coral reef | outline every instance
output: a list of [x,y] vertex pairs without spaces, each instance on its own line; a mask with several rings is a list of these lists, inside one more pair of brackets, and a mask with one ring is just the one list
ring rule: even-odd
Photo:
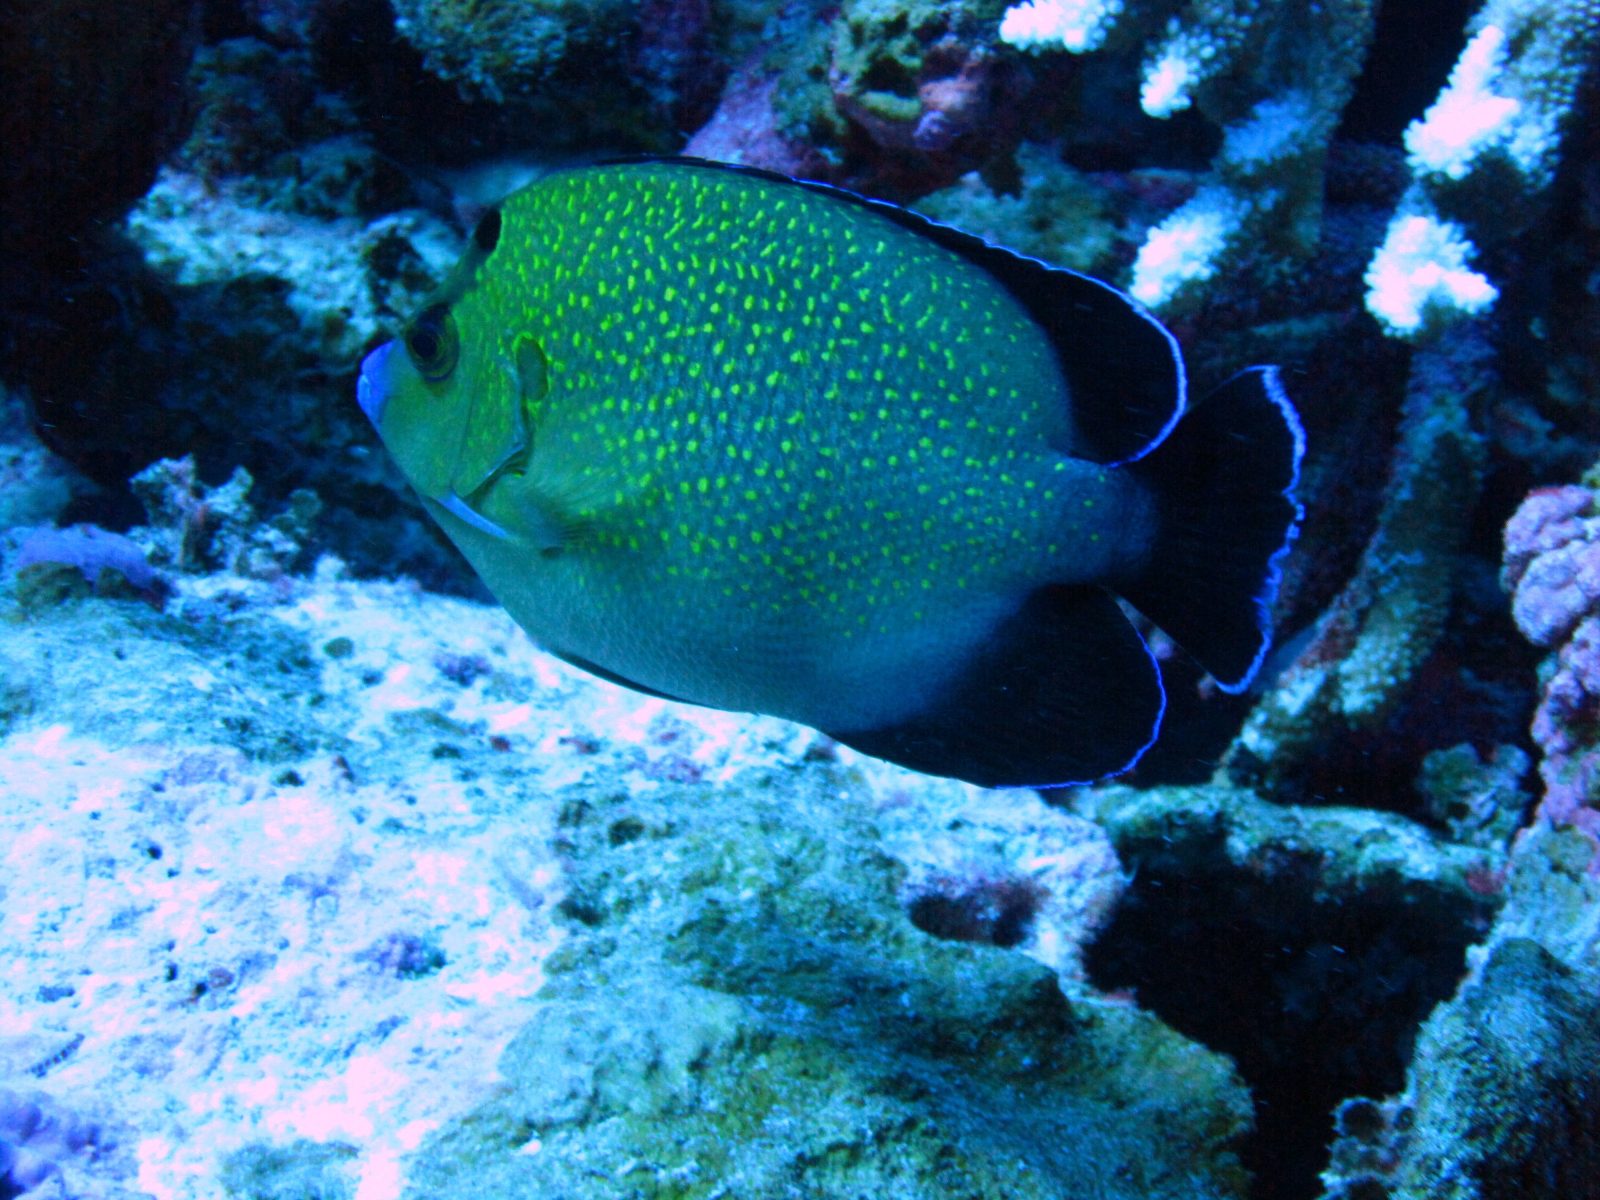
[[829,28],[817,3],[782,6],[766,23],[759,43],[734,65],[713,113],[684,145],[685,154],[762,167],[804,178],[832,179],[840,173],[839,126],[831,111],[825,68]]
[[1507,845],[1525,817],[1526,796],[1521,783],[1531,769],[1531,759],[1519,746],[1504,744],[1496,746],[1486,762],[1469,742],[1428,753],[1421,762],[1417,780],[1418,789],[1425,796],[1425,818],[1449,831],[1452,841],[1496,851]]
[[1329,728],[1373,729],[1386,719],[1413,684],[1442,631],[1454,595],[1457,561],[1480,485],[1485,449],[1477,430],[1494,395],[1496,380],[1481,329],[1463,325],[1413,356],[1392,468],[1376,529],[1352,577],[1323,614],[1306,645],[1250,717],[1229,754],[1229,769],[1241,778],[1282,778],[1328,737]]
[[976,171],[965,175],[956,184],[921,197],[916,206],[920,212],[1042,260],[1090,274],[1107,274],[1120,243],[1112,196],[1105,185],[1061,162],[1054,148],[1024,142],[1015,157],[1025,185],[1020,196],[992,188]]
[[0,530],[54,519],[65,509],[75,494],[91,490],[85,480],[43,446],[29,428],[25,406],[18,395],[0,384]]
[[1404,1088],[1383,1102],[1356,1098],[1340,1106],[1331,1162],[1324,1174],[1326,1200],[1488,1200],[1507,1195],[1595,1197],[1600,1171],[1600,1123],[1590,1098],[1600,1086],[1600,1049],[1595,1044],[1600,1015],[1600,885],[1592,835],[1580,831],[1558,782],[1541,805],[1541,819],[1518,835],[1508,860],[1492,877],[1505,901],[1486,940],[1468,954],[1469,971],[1455,995],[1421,1024]]
[[425,65],[436,74],[495,102],[503,102],[507,94],[548,77],[567,55],[585,44],[614,42],[619,37],[633,7],[618,0],[603,0],[599,3],[572,3],[561,0],[545,0],[532,4],[495,3],[459,3],[452,0],[398,0],[396,29],[423,53]]
[[1222,1062],[1175,1038],[1144,1014],[1059,985],[1050,971],[987,946],[930,938],[910,927],[895,901],[894,871],[871,826],[870,794],[846,772],[827,767],[625,794],[606,787],[559,795],[558,837],[572,857],[563,911],[571,936],[550,962],[540,1009],[500,1062],[505,1094],[425,1145],[415,1195],[610,1196],[618,1184],[697,1194],[860,1196],[1236,1196],[1242,1181],[1226,1145],[1245,1122],[1243,1097]]
[[1333,1162],[1327,1174],[1326,1200],[1488,1200],[1508,1196],[1592,1197],[1600,1193],[1600,1130],[1590,1098],[1600,1081],[1600,1005],[1589,977],[1577,974],[1532,940],[1514,937],[1498,943],[1455,1001],[1441,1009],[1423,1025],[1414,1054],[1411,1087],[1404,1096],[1384,1104],[1354,1099],[1341,1107]]
[[[1457,567],[1481,493],[1489,449],[1481,431],[1515,400],[1501,378],[1497,329],[1482,319],[1503,289],[1520,285],[1517,244],[1544,208],[1564,135],[1574,124],[1580,82],[1600,33],[1593,5],[1487,4],[1467,29],[1468,48],[1437,102],[1405,135],[1411,184],[1394,204],[1386,240],[1370,250],[1365,279],[1369,307],[1389,332],[1418,339],[1382,504],[1353,570],[1328,599],[1293,664],[1259,704],[1226,759],[1232,776],[1293,794],[1296,771],[1327,747],[1333,731],[1375,737],[1398,713],[1439,646],[1458,593]],[[1218,129],[1218,149],[1190,195],[1151,226],[1126,278],[1136,297],[1179,317],[1217,303],[1219,272],[1243,283],[1281,279],[1330,245],[1323,209],[1328,145],[1350,97],[1373,30],[1374,9],[1363,3],[1280,6],[1269,13],[1252,4],[1192,3],[1169,22],[1165,6],[1040,0],[1011,8],[1001,24],[1002,39],[1037,52],[1052,47],[1126,64],[1143,47],[1141,101],[1148,115],[1169,117],[1192,106]],[[1478,261],[1480,245],[1496,269],[1493,281]],[[1369,188],[1363,202],[1386,202]],[[1319,494],[1313,463],[1309,492]]]
[[[824,1194],[1077,1195],[1094,1180],[1114,1195],[1240,1195],[1231,1144],[1248,1122],[1245,1096],[1223,1060],[1075,981],[1073,967],[1122,885],[1121,871],[1098,830],[1031,797],[984,793],[861,760],[806,729],[646,700],[581,675],[528,646],[499,610],[427,595],[404,585],[347,581],[330,561],[313,577],[178,574],[165,611],[111,598],[70,599],[5,630],[10,720],[0,747],[13,838],[7,843],[1,1036],[39,1045],[12,1059],[20,1074],[77,1038],[51,1084],[107,1096],[139,1156],[102,1176],[178,1197],[220,1172],[251,1194],[294,1194],[292,1180],[444,1197],[551,1178],[568,1194],[608,1194],[619,1171],[714,1181],[745,1177],[752,1195],[799,1170]],[[1002,937],[942,927],[932,938],[907,919],[919,896],[972,896],[980,884],[1009,880],[1038,899]],[[1061,1128],[1046,1158],[1010,1129]],[[162,1101],[173,1090],[199,1098],[179,1120]]]
[[804,3],[784,7],[770,19],[763,47],[737,66],[711,119],[688,143],[687,152],[827,179],[878,194],[905,197],[949,185],[964,172],[1003,159],[1020,137],[1026,78],[1015,62],[992,44],[995,1],[847,0],[838,6]]
[[1589,1098],[1600,1088],[1600,852],[1596,804],[1600,738],[1600,685],[1596,609],[1600,601],[1600,526],[1594,482],[1589,485],[1542,489],[1529,496],[1506,526],[1503,576],[1518,627],[1538,648],[1554,651],[1540,668],[1541,694],[1532,729],[1543,787],[1534,822],[1521,830],[1494,879],[1506,898],[1488,938],[1469,954],[1470,971],[1456,994],[1422,1024],[1404,1089],[1387,1101],[1351,1100],[1341,1106],[1331,1164],[1325,1174],[1327,1200],[1486,1200],[1505,1195],[1600,1196],[1600,1120]]
[[895,0],[853,0],[843,6],[833,25],[828,76],[834,110],[883,151],[940,155],[960,152],[985,157],[1014,138],[1014,71],[981,37],[983,6],[968,3],[908,4]]
[[[127,480],[154,460],[192,456],[201,478],[219,483],[245,462],[266,507],[284,504],[295,489],[310,488],[330,500],[323,536],[352,556],[365,544],[387,546],[392,564],[438,579],[445,556],[400,515],[401,487],[384,458],[368,453],[360,412],[349,405],[346,375],[383,323],[418,305],[460,251],[460,239],[440,218],[414,208],[366,221],[353,215],[310,215],[303,208],[325,210],[333,192],[295,206],[267,203],[263,194],[296,191],[293,176],[239,186],[169,169],[129,216],[125,227],[145,257],[139,268],[107,265],[114,276],[94,284],[117,297],[111,308],[78,295],[45,341],[27,341],[26,385],[41,433],[71,464],[110,491],[131,500]],[[137,520],[136,504],[94,516],[100,525]],[[161,337],[132,336],[131,327],[159,323]]]
[[242,466],[220,487],[208,488],[199,480],[192,457],[157,462],[132,478],[130,484],[146,509],[148,524],[139,531],[152,561],[184,572],[212,568],[256,579],[275,579],[288,573],[300,559],[323,504],[309,489],[292,491],[285,509],[267,522],[260,522],[249,497],[254,481]]
[[[45,0],[0,15],[0,250],[0,566],[0,1193],[192,1200],[237,1196],[1218,1195],[1340,1200],[1599,1197],[1600,475],[1595,415],[1600,399],[1600,2],[1472,0],[1434,7],[1353,0],[643,0],[237,0],[118,8]],[[1155,631],[1170,702],[1162,742],[1116,786],[1001,797],[884,769],[807,730],[624,694],[533,650],[500,612],[458,597],[477,585],[427,528],[352,402],[355,363],[435,290],[488,205],[549,166],[627,150],[682,150],[846,184],[1128,288],[1160,311],[1184,345],[1195,395],[1249,362],[1278,362],[1307,427],[1306,524],[1279,593],[1280,644],[1254,692],[1227,697]]]
[[[343,582],[331,563],[319,580],[178,575],[165,611],[112,598],[71,599],[6,626],[0,774],[7,780],[0,978],[0,1086],[45,1085],[62,1098],[98,1095],[120,1128],[121,1155],[82,1166],[58,1158],[74,1195],[214,1197],[224,1158],[258,1144],[358,1142],[363,1157],[343,1182],[384,1190],[422,1131],[482,1100],[496,1055],[527,1015],[520,1002],[539,987],[542,961],[558,939],[547,926],[560,869],[543,843],[538,798],[551,773],[581,774],[595,759],[569,750],[529,777],[529,696],[571,730],[571,674],[531,650],[497,612],[420,595],[413,586]],[[434,666],[449,653],[479,655],[489,671],[464,686],[459,670]]]
[[[1158,309],[1180,310],[1197,303],[1208,280],[1254,260],[1282,271],[1306,260],[1319,237],[1325,157],[1373,38],[1376,6],[1365,0],[1263,6],[1236,0],[1195,0],[1171,18],[1165,5],[1089,0],[1027,0],[1008,9],[1000,25],[1001,40],[1029,50],[1062,49],[1078,54],[1144,45],[1140,102],[1147,115],[1166,119],[1193,106],[1221,130],[1221,144],[1197,193],[1151,229],[1132,269],[1131,293]],[[1489,0],[1467,26],[1468,43],[1436,103],[1406,131],[1412,181],[1368,270],[1368,307],[1393,335],[1414,336],[1435,320],[1485,311],[1499,294],[1495,284],[1470,266],[1477,252],[1467,233],[1501,247],[1526,229],[1552,179],[1585,72],[1600,41],[1600,8],[1590,0],[1570,4],[1539,0]]]
[[1323,1162],[1333,1105],[1351,1094],[1395,1090],[1402,1082],[1408,1031],[1455,986],[1467,946],[1486,933],[1501,901],[1495,880],[1504,849],[1444,843],[1402,817],[1353,808],[1280,806],[1241,789],[1209,785],[1186,788],[1103,787],[1075,795],[1073,809],[1104,827],[1133,878],[1108,927],[1087,953],[1088,977],[1095,986],[1130,994],[1177,1029],[1231,1055],[1253,1092],[1257,1131],[1244,1152],[1245,1164],[1278,1195],[1310,1195]]
[[235,201],[260,209],[331,218],[390,211],[416,202],[416,189],[394,162],[372,152],[371,134],[362,128],[347,98],[321,89],[311,51],[253,37],[235,37],[201,47],[190,74],[195,114],[193,128],[170,162],[176,173],[196,178],[209,189],[226,188]]
[[673,128],[693,128],[705,119],[723,70],[710,53],[714,11],[708,0],[654,0],[641,4],[617,0],[396,0],[396,30],[420,52],[427,70],[459,88],[465,96],[517,111],[544,124],[544,136],[553,141],[584,135],[617,138],[631,144],[654,141]]

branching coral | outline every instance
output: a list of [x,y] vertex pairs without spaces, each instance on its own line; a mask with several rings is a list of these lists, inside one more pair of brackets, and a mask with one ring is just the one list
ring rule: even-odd
[[1487,248],[1503,245],[1527,226],[1554,177],[1564,132],[1585,73],[1600,48],[1600,0],[1489,0],[1468,26],[1468,40],[1439,99],[1404,135],[1412,181],[1368,270],[1368,307],[1391,334],[1409,337],[1443,321],[1484,311],[1499,294],[1489,279],[1468,266],[1476,251],[1468,236]]
[[1271,761],[1274,771],[1287,771],[1333,727],[1370,730],[1377,728],[1409,686],[1441,633],[1450,602],[1457,554],[1480,485],[1484,448],[1471,416],[1484,408],[1497,384],[1481,330],[1469,325],[1457,328],[1414,356],[1390,482],[1375,534],[1367,546],[1356,573],[1324,615],[1309,644],[1250,717],[1235,746],[1233,760]]
[[1328,143],[1353,87],[1372,33],[1375,6],[1369,0],[1295,1],[1266,8],[1253,0],[1191,0],[1181,15],[1168,19],[1163,5],[1125,6],[1117,0],[1034,0],[1009,9],[1001,24],[1001,39],[1032,50],[1053,45],[1078,53],[1140,40],[1146,44],[1140,99],[1146,113],[1162,119],[1194,106],[1224,131],[1209,181],[1189,200],[1151,230],[1135,264],[1130,291],[1152,307],[1170,309],[1197,300],[1202,285],[1223,266],[1263,244],[1281,260],[1293,262],[1310,252],[1320,227],[1323,164]]
[[[1283,773],[1331,727],[1376,730],[1408,689],[1437,641],[1452,597],[1455,558],[1481,485],[1484,416],[1499,393],[1487,327],[1464,318],[1488,311],[1502,289],[1488,272],[1541,209],[1582,82],[1600,44],[1600,0],[1488,0],[1467,27],[1465,49],[1439,99],[1405,134],[1411,182],[1367,271],[1368,307],[1389,334],[1419,340],[1383,509],[1358,570],[1327,612],[1306,651],[1254,713],[1235,750],[1234,765],[1258,760]],[[1249,0],[1191,0],[1174,16],[1172,6],[1101,0],[1032,0],[1007,11],[1000,36],[1017,46],[1114,53],[1143,45],[1141,102],[1146,114],[1161,118],[1192,106],[1222,130],[1221,148],[1195,194],[1149,230],[1133,267],[1129,290],[1143,302],[1170,313],[1196,303],[1221,273],[1286,271],[1305,258],[1320,233],[1323,156],[1354,85],[1372,30],[1375,6],[1360,0],[1266,6]]]
[[[1028,0],[1009,9],[999,26],[1002,40],[1026,49],[1061,48],[1076,53],[1144,44],[1141,106],[1155,118],[1194,107],[1224,131],[1210,178],[1192,198],[1150,231],[1133,272],[1132,293],[1155,308],[1179,308],[1194,301],[1207,279],[1265,250],[1265,262],[1290,266],[1309,251],[1318,234],[1324,154],[1363,64],[1377,7],[1368,0],[1298,1],[1268,6],[1253,0],[1191,0],[1177,16],[1164,4],[1126,4],[1121,0]],[[1555,172],[1565,125],[1600,41],[1600,0],[1489,0],[1468,26],[1468,41],[1445,90],[1405,136],[1413,182],[1368,273],[1369,306],[1390,333],[1411,337],[1440,315],[1481,312],[1497,297],[1495,284],[1470,266],[1478,243],[1501,242],[1523,230]]]

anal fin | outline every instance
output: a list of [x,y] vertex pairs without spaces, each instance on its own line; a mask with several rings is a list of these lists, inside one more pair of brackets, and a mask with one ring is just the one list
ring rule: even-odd
[[544,647],[546,651],[565,662],[602,680],[641,694],[678,703],[694,704],[695,702],[646,686],[577,655],[570,654]]
[[915,717],[893,726],[868,730],[827,731],[833,738],[867,754],[929,774],[953,777],[987,787],[1048,787],[1091,782],[1129,769],[1155,739],[1165,707],[1164,691],[1151,652],[1110,595],[1097,588],[1051,586],[1032,592],[1014,614],[1002,622],[958,678]]

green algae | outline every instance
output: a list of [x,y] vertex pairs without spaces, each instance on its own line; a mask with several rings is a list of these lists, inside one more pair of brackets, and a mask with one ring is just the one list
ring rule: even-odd
[[339,1143],[318,1143],[302,1140],[285,1146],[252,1144],[234,1152],[225,1160],[220,1181],[229,1200],[346,1200],[354,1194],[353,1181],[340,1168],[355,1157],[356,1152],[352,1147]]

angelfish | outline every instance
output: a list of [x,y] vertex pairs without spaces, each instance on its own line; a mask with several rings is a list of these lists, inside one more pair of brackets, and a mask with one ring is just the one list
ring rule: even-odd
[[1301,512],[1294,496],[1304,436],[1274,367],[1248,368],[1190,408],[1179,346],[1153,316],[1113,286],[1032,260],[898,207],[824,185],[694,159],[606,163],[555,172],[513,194],[482,219],[453,278],[360,372],[358,400],[424,504],[517,622],[544,648],[597,675],[640,691],[722,709],[759,711],[808,724],[874,757],[988,786],[1049,786],[1090,781],[1127,770],[1156,739],[1166,702],[1154,658],[1117,597],[1164,630],[1230,692],[1247,687],[1269,647],[1268,609]]

